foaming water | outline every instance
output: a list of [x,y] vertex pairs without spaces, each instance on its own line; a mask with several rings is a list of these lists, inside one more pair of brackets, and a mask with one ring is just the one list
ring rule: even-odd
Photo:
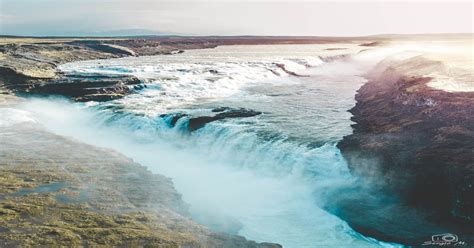
[[27,102],[22,108],[33,114],[36,120],[56,133],[75,138],[88,143],[117,150],[146,166],[154,172],[171,177],[178,191],[183,194],[183,200],[190,204],[190,212],[196,220],[216,230],[239,234],[258,241],[269,241],[281,243],[285,247],[367,247],[390,246],[364,237],[353,231],[345,222],[318,207],[327,200],[323,196],[327,190],[347,185],[352,179],[343,160],[334,145],[327,145],[316,148],[309,148],[278,140],[261,143],[255,134],[238,134],[245,131],[217,125],[206,127],[193,137],[186,137],[178,130],[167,130],[175,133],[160,135],[166,127],[155,122],[144,121],[137,125],[140,119],[132,120],[128,117],[119,120],[64,101],[38,99]]
[[[193,218],[215,230],[239,234],[254,240],[280,243],[285,247],[363,247],[396,246],[367,238],[354,231],[342,220],[320,208],[330,198],[332,190],[351,185],[354,179],[335,145],[342,136],[350,133],[350,116],[346,111],[354,104],[353,95],[364,80],[358,76],[363,71],[349,62],[322,64],[318,55],[312,50],[286,54],[288,47],[268,46],[274,49],[265,53],[250,46],[245,49],[228,47],[217,50],[199,50],[193,53],[180,55],[84,62],[65,65],[63,69],[71,73],[129,73],[150,81],[151,87],[127,98],[102,104],[75,104],[59,99],[31,99],[17,107],[29,113],[34,119],[56,133],[99,146],[115,149],[156,172],[172,178],[177,189],[189,205]],[[160,114],[180,112],[193,116],[209,114],[213,108],[222,106],[250,108],[264,113],[260,116],[223,120],[211,123],[190,134],[186,128],[188,118],[181,118],[173,128]],[[310,74],[310,78],[293,78],[281,71],[275,73],[281,60],[290,61],[303,66],[299,72]],[[177,78],[170,80],[161,80],[166,73]],[[313,67],[306,65],[307,61],[318,61]],[[207,78],[218,77],[212,86]],[[182,75],[176,68],[189,68]],[[225,92],[228,84],[234,84],[232,90]],[[287,56],[275,56],[283,53]]]
[[[83,61],[66,64],[59,67],[65,74],[88,75],[104,74],[121,75],[134,75],[146,82],[147,89],[138,95],[132,95],[113,102],[133,112],[154,115],[201,101],[206,101],[219,99],[240,93],[243,87],[254,84],[271,83],[280,77],[288,74],[285,70],[296,73],[324,63],[320,57],[314,54],[310,46],[298,52],[288,52],[298,46],[280,46],[276,50],[274,46],[236,46],[230,49],[220,47],[213,49],[192,50],[182,54],[159,56],[131,57],[119,59],[107,60]],[[289,49],[286,53],[284,48]]]

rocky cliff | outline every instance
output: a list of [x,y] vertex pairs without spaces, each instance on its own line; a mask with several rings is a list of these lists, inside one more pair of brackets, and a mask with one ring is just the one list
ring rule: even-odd
[[[399,198],[403,207],[399,207],[389,212],[372,212],[373,216],[364,220],[369,223],[372,218],[372,227],[368,228],[355,216],[348,216],[350,224],[352,218],[354,226],[359,226],[361,231],[386,240],[418,245],[432,234],[442,231],[449,231],[464,235],[465,239],[473,239],[474,225],[474,92],[449,92],[432,88],[427,85],[431,80],[430,72],[446,70],[443,63],[420,56],[396,62],[390,61],[382,62],[366,76],[369,81],[360,88],[356,96],[357,105],[349,111],[353,114],[353,134],[345,137],[338,145],[347,161],[353,173],[360,176],[374,188]],[[403,228],[414,231],[409,234],[402,234]],[[368,198],[352,201],[356,204],[363,202]],[[394,218],[387,221],[388,215]],[[378,207],[384,207],[384,202]],[[400,215],[405,210],[406,214]]]

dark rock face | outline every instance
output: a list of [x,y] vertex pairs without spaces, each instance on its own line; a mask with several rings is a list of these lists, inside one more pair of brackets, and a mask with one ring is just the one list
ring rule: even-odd
[[25,91],[31,94],[48,95],[59,95],[68,97],[76,101],[82,102],[91,101],[104,101],[116,99],[132,93],[136,90],[140,90],[143,86],[141,81],[135,77],[127,76],[115,76],[93,75],[89,75],[87,76],[68,76],[57,79],[51,80],[43,84],[37,84]]
[[307,75],[302,75],[295,72],[291,71],[286,68],[284,64],[276,63],[274,64],[281,69],[286,73],[292,76],[299,77],[310,77]]
[[[429,213],[429,219],[437,225],[463,233],[474,229],[474,93],[470,92],[451,93],[431,88],[425,84],[432,79],[424,77],[408,77],[400,74],[392,68],[388,68],[379,75],[372,77],[368,83],[361,87],[356,96],[357,104],[350,112],[354,115],[352,119],[355,123],[353,134],[345,137],[338,145],[347,161],[353,173],[371,182],[374,187],[399,197],[402,203],[424,213]],[[391,234],[383,224],[373,225],[371,229],[392,237],[397,234]],[[416,214],[400,218],[400,222],[414,223],[410,219],[417,218]]]
[[159,117],[166,119],[171,127],[175,126],[178,120],[184,117],[189,117],[188,121],[187,126],[189,131],[194,131],[199,129],[205,126],[206,124],[211,122],[228,118],[240,118],[251,117],[256,116],[262,114],[261,112],[243,108],[236,108],[238,109],[227,107],[220,107],[212,110],[212,112],[218,113],[212,116],[206,116],[190,117],[186,114],[182,113],[164,114]]
[[238,118],[251,117],[256,116],[261,114],[261,112],[256,111],[248,109],[241,108],[237,109],[227,108],[226,109],[218,108],[219,109],[214,109],[213,112],[219,112],[219,113],[213,116],[204,116],[192,118],[189,119],[188,128],[190,131],[194,131],[203,127],[208,123],[215,121],[224,119],[229,118]]
[[116,99],[132,93],[136,90],[140,90],[146,87],[140,80],[135,77],[130,76],[98,75],[88,75],[84,76],[78,75],[62,75],[58,78],[45,79],[32,77],[21,74],[10,68],[0,67],[0,71],[1,75],[0,82],[3,81],[6,87],[13,92],[18,94],[49,95],[59,95],[67,97],[79,102],[94,101],[106,101]]

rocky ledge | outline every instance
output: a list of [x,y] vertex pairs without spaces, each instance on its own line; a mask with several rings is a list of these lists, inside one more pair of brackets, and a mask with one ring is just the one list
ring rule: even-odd
[[349,222],[354,228],[362,233],[382,240],[393,241],[411,245],[420,245],[425,241],[431,240],[431,235],[447,232],[458,234],[465,241],[474,242],[474,144],[474,92],[448,92],[431,88],[427,84],[432,78],[407,72],[416,70],[425,76],[434,71],[443,70],[443,63],[426,59],[420,56],[396,62],[382,62],[367,76],[369,81],[360,88],[356,97],[357,105],[349,111],[353,114],[353,134],[345,137],[338,145],[354,174],[359,175],[371,190],[386,192],[392,200],[372,199],[368,190],[359,188],[358,196],[340,195],[338,214]]
[[186,125],[187,130],[191,132],[199,129],[203,127],[207,124],[216,121],[225,119],[236,118],[244,118],[257,116],[263,113],[249,109],[241,108],[220,107],[210,110],[213,115],[195,116],[191,116],[185,113],[179,113],[163,114],[159,116],[167,122],[170,127],[174,127],[180,119],[186,119]]

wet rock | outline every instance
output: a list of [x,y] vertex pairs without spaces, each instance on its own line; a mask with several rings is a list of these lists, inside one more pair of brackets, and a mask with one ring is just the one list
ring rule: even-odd
[[212,112],[222,112],[232,110],[232,108],[228,107],[220,107],[212,109]]
[[291,71],[286,68],[284,64],[279,63],[275,63],[275,65],[286,73],[292,76],[299,77],[310,77],[307,75],[302,75],[295,72]]
[[194,131],[199,129],[203,127],[207,124],[214,121],[230,118],[243,118],[256,116],[262,114],[261,112],[243,108],[217,107],[219,108],[215,108],[210,111],[217,114],[210,116],[200,116],[194,117],[184,113],[179,113],[163,114],[159,117],[165,119],[170,126],[174,127],[179,119],[186,117],[188,121],[187,125],[188,131]]
[[142,90],[146,88],[147,88],[146,84],[139,84],[141,85],[136,85],[132,87],[136,90]]
[[240,118],[251,117],[256,116],[262,114],[261,112],[243,108],[235,109],[231,108],[227,108],[217,108],[212,111],[215,112],[220,112],[213,116],[203,116],[191,118],[189,120],[188,127],[189,131],[194,131],[203,127],[208,123],[215,121],[224,119],[229,118]]

